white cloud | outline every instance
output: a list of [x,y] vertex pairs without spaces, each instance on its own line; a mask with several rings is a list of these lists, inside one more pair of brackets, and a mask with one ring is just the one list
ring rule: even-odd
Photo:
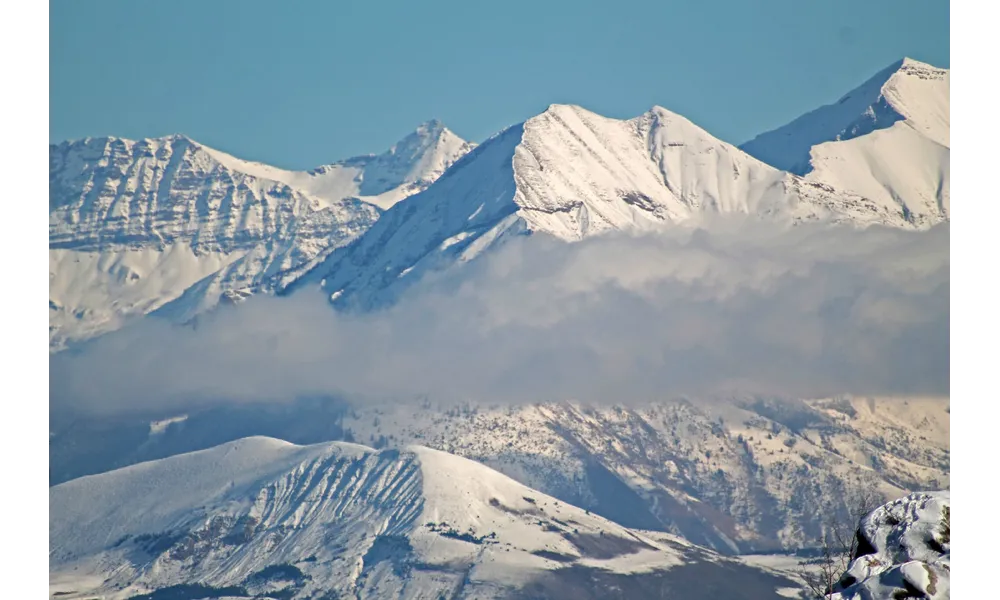
[[291,297],[259,297],[208,316],[193,330],[150,319],[98,340],[75,353],[61,352],[50,359],[52,401],[95,410],[116,410],[210,401],[281,400],[318,393],[404,400],[426,394],[434,398],[513,402],[572,399],[596,402],[637,402],[680,395],[711,395],[730,392],[808,397],[836,393],[886,394],[949,393],[949,225],[926,232],[800,226],[787,231],[760,223],[715,223],[710,233],[680,229],[641,237],[607,236],[570,245],[539,237],[514,241],[492,255],[411,289],[398,305],[370,314],[336,314],[320,293],[305,289]]

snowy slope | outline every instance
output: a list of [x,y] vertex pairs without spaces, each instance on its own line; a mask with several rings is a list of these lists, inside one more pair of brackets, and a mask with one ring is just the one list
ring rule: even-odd
[[943,600],[950,598],[950,492],[945,491],[915,493],[889,503],[875,510],[864,519],[858,533],[860,546],[853,561],[836,586],[838,593],[832,595],[831,600],[891,600],[904,597]]
[[258,178],[280,182],[315,197],[331,200],[355,197],[386,210],[396,202],[429,186],[456,160],[473,148],[475,144],[461,139],[436,119],[422,124],[413,132],[382,154],[359,156],[316,168],[308,172],[288,171],[260,163],[244,161],[215,150],[205,148],[214,158],[231,170],[249,174]]
[[873,482],[885,497],[898,496],[912,490],[949,485],[949,424],[946,399],[839,398],[798,401],[663,402],[640,407],[617,406],[609,407],[559,403],[513,407],[432,407],[419,411],[390,407],[350,410],[339,424],[349,435],[364,442],[392,446],[419,443],[478,460],[534,488],[596,512],[628,526],[669,531],[724,553],[809,547],[820,535],[825,515],[846,512],[845,492]]
[[606,118],[576,106],[552,105],[543,113],[498,134],[459,161],[427,190],[390,208],[378,224],[351,245],[333,253],[300,283],[324,281],[324,290],[340,302],[368,307],[391,301],[399,291],[425,273],[468,260],[512,235],[541,232],[569,242],[610,231],[639,231],[719,214],[746,214],[792,222],[820,219],[905,226],[909,225],[900,213],[882,209],[868,199],[780,171],[717,139],[679,115],[659,107],[629,121]]
[[947,487],[949,479],[949,420],[947,399],[891,398],[838,398],[795,402],[769,402],[752,399],[713,403],[665,402],[642,407],[547,404],[512,407],[425,405],[346,406],[335,403],[299,402],[291,405],[219,407],[151,418],[90,419],[74,417],[71,423],[53,425],[50,441],[50,479],[54,483],[142,461],[205,448],[250,435],[269,435],[302,444],[335,439],[357,440],[374,446],[402,448],[416,443],[479,461],[527,486],[630,527],[671,532],[724,553],[808,548],[818,538],[827,515],[845,513],[849,503],[845,492],[872,480],[887,498],[918,489]]
[[746,152],[775,167],[806,176],[806,180],[857,193],[872,200],[885,210],[902,211],[907,221],[917,226],[926,226],[948,219],[950,212],[950,134],[949,71],[907,58],[888,67],[833,104],[816,109],[775,130],[760,135],[740,147]]
[[471,146],[435,121],[423,125],[384,154],[353,158],[308,172],[294,172],[238,159],[181,136],[135,141],[116,138],[92,138],[50,146],[50,343],[55,347],[119,327],[124,319],[163,308],[163,314],[185,320],[215,305],[222,298],[237,299],[267,285],[270,279],[310,264],[365,231],[387,206],[426,187]]
[[148,594],[161,598],[198,588],[215,596],[289,598],[343,597],[366,598],[506,598],[528,596],[550,588],[585,584],[589,590],[543,594],[553,598],[639,597],[649,587],[699,590],[684,597],[779,598],[778,591],[796,583],[766,570],[731,561],[670,536],[633,531],[532,490],[480,464],[424,447],[379,451],[353,444],[331,443],[302,447],[267,438],[247,438],[200,452],[176,456],[62,484],[50,489],[50,598],[127,598]]

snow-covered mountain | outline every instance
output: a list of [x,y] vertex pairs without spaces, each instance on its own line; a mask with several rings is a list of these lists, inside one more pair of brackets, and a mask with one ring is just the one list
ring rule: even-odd
[[477,460],[529,486],[632,527],[668,531],[724,553],[740,553],[809,547],[820,535],[826,517],[847,512],[852,494],[872,484],[885,499],[917,490],[949,485],[950,433],[947,399],[843,397],[803,401],[750,398],[720,402],[663,402],[640,407],[596,406],[562,403],[516,407],[432,407],[419,413],[404,407],[348,411],[339,425],[349,436],[365,443],[392,446],[418,443]]
[[524,486],[480,464],[421,446],[379,451],[353,444],[329,443],[302,447],[259,436],[69,482],[50,489],[50,598],[191,598],[195,597],[262,598],[617,598],[660,597],[668,592],[684,598],[779,598],[796,591],[798,583],[778,573],[726,558],[672,536],[632,530]]
[[434,120],[423,125],[384,154],[359,157],[300,173],[238,159],[181,136],[135,141],[117,138],[92,138],[50,146],[50,342],[55,348],[72,339],[82,339],[117,328],[124,319],[158,310],[181,319],[190,318],[226,297],[236,299],[268,285],[273,277],[302,268],[365,231],[391,204],[430,185],[449,165],[472,147]]
[[836,103],[818,108],[777,129],[762,134],[741,146],[744,151],[775,167],[804,176],[806,181],[827,184],[837,189],[855,192],[873,201],[883,210],[901,212],[907,221],[918,226],[927,226],[950,218],[950,112],[949,93],[950,71],[906,58],[881,71],[859,87],[840,98]]
[[466,261],[515,234],[541,233],[569,242],[610,231],[640,231],[717,214],[744,214],[787,221],[822,220],[921,228],[948,218],[948,72],[906,59],[886,70],[832,106],[822,108],[738,148],[717,139],[684,118],[658,106],[630,120],[609,119],[575,106],[557,105],[494,136],[477,149],[432,120],[382,155],[353,158],[305,173],[244,161],[178,136],[154,140],[89,139],[50,148],[50,338],[54,347],[116,329],[125,318],[154,311],[183,322],[215,306],[220,299],[238,300],[260,290],[285,292],[318,283],[341,306],[369,307],[387,303],[424,274]]
[[322,282],[323,288],[340,306],[356,305],[364,308],[391,302],[406,287],[425,273],[466,261],[515,234],[547,234],[568,242],[611,231],[641,231],[715,215],[738,214],[794,222],[823,220],[908,227],[913,225],[902,212],[854,193],[779,170],[714,137],[681,116],[659,107],[628,121],[602,117],[577,106],[553,105],[541,114],[501,132],[461,159],[427,190],[395,205],[363,237],[333,253],[300,283]]
[[[85,418],[60,414],[50,433],[52,592],[62,598],[155,594],[160,599],[211,589],[237,597],[420,597],[589,597],[650,597],[667,586],[683,598],[692,580],[711,597],[740,597],[704,585],[733,582],[763,598],[785,583],[768,579],[757,587],[754,576],[713,554],[803,547],[817,538],[826,516],[843,512],[852,487],[874,482],[885,496],[949,486],[949,423],[947,398],[842,398],[801,401],[750,398],[713,402],[662,402],[640,407],[548,403],[512,407],[312,404],[215,406],[169,414]],[[111,331],[129,319],[153,313],[181,321],[257,292],[323,291],[339,307],[372,308],[392,301],[423,275],[466,262],[518,235],[547,235],[569,243],[610,231],[636,232],[733,213],[793,223],[819,220],[922,229],[948,217],[948,72],[905,59],[833,104],[736,149],[662,107],[628,120],[609,119],[574,106],[556,105],[474,147],[432,121],[382,155],[356,158],[300,173],[238,159],[180,136],[150,140],[90,139],[50,147],[50,341],[54,348]],[[379,451],[339,442],[303,447],[256,438],[181,456],[251,435],[269,435],[304,444],[343,438],[373,444]]]
[[141,415],[108,419],[77,416],[52,426],[50,441],[50,479],[53,484],[143,461],[206,448],[246,436],[265,435],[304,444],[336,439],[354,440],[382,448],[402,448],[415,443],[476,460],[528,486],[630,527],[670,532],[727,554],[809,547],[819,538],[828,515],[846,514],[853,492],[873,483],[886,499],[916,490],[949,486],[950,432],[947,398],[848,398],[784,401],[748,398],[722,402],[664,402],[642,407],[599,406],[559,403],[513,407],[415,405],[351,406],[307,399],[290,405],[257,405],[214,407],[143,419]]
[[866,516],[857,533],[859,546],[848,569],[835,586],[836,592],[830,596],[831,600],[894,600],[898,598],[921,598],[929,600],[945,600],[950,598],[950,491],[915,493],[888,503]]

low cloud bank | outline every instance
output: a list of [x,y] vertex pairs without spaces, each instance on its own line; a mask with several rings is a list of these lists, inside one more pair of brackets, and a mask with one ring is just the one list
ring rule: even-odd
[[170,408],[201,402],[279,401],[320,393],[382,401],[403,401],[425,396],[445,401],[528,402],[573,399],[596,403],[641,402],[681,395],[755,394],[812,397],[839,393],[947,395],[949,386],[949,225],[923,232],[802,226],[786,230],[759,223],[739,223],[692,231],[683,229],[634,237],[616,234],[569,245],[537,236],[512,242],[493,254],[412,288],[396,306],[369,314],[339,314],[313,289],[287,297],[259,297],[204,317],[195,329],[148,318],[75,351],[50,357],[51,403],[99,413]]

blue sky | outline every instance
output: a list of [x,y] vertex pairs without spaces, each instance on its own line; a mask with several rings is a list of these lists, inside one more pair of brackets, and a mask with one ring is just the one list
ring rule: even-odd
[[658,104],[682,114],[721,138],[736,144],[838,97],[903,55],[949,68],[949,2],[938,0],[793,0],[674,1],[658,0],[510,0],[503,2],[456,0],[270,2],[225,0],[153,2],[53,0],[50,5],[50,142],[87,136],[112,135],[134,138],[180,133],[238,156],[291,168],[309,168],[358,154],[382,151],[422,122],[436,117],[461,136],[477,141],[545,109],[550,103],[573,103],[612,117],[632,117]]

